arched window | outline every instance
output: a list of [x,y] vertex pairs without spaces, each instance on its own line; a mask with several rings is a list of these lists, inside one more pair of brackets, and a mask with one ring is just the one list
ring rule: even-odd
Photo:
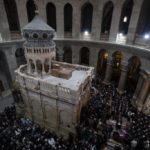
[[136,56],[134,56],[130,58],[128,62],[128,70],[127,85],[127,90],[128,90],[133,93],[135,92],[133,91],[137,88],[136,87],[138,81],[140,69],[141,63],[140,59]]
[[89,65],[89,49],[87,47],[83,47],[80,51],[80,64],[85,65]]
[[38,73],[42,73],[42,64],[41,60],[37,60],[36,63],[37,71]]
[[107,54],[106,50],[102,49],[104,50],[100,50],[98,55],[97,66],[97,74],[98,74],[103,78],[104,77],[107,65],[107,61],[108,53]]
[[92,24],[93,9],[93,8],[92,4],[88,3],[87,3],[83,5],[81,9],[81,32],[82,32],[86,31],[91,32]]
[[64,49],[63,61],[68,63],[72,63],[72,49],[69,47],[64,47],[63,51]]
[[103,15],[102,19],[101,32],[103,34],[109,34],[110,31],[112,18],[113,10],[114,7],[112,2],[110,1],[108,1],[105,5],[103,9]]
[[56,8],[54,4],[52,3],[48,3],[46,7],[47,19],[48,26],[49,24],[52,28],[56,30]]
[[28,20],[29,22],[34,18],[35,14],[36,7],[34,1],[32,0],[28,0],[26,5],[27,9]]
[[4,88],[4,87],[3,83],[0,79],[0,96],[1,94],[5,89]]
[[150,30],[150,17],[149,13],[150,7],[150,0],[144,0],[142,6],[139,19],[137,29],[137,33],[138,35],[142,35],[149,34]]
[[129,25],[132,12],[133,6],[133,0],[126,0],[123,5],[121,15],[119,29],[119,33],[122,33],[126,35],[128,33],[128,29]]
[[72,7],[68,2],[64,7],[64,31],[67,32],[71,33],[72,31],[72,10],[73,12]]
[[49,69],[49,65],[50,61],[49,59],[46,59],[44,63],[44,68],[46,73],[48,73]]
[[113,56],[113,68],[112,77],[112,81],[114,81],[117,85],[118,83],[120,78],[121,72],[121,65],[122,57],[122,53],[118,51],[117,51],[114,53],[113,54],[112,58]]
[[18,16],[17,8],[15,0],[4,0],[4,3],[5,7],[8,20],[9,26],[10,31],[20,31],[20,26]]
[[24,49],[20,48],[16,50],[15,54],[18,67],[23,64],[26,64],[25,54],[24,53]]
[[31,69],[31,73],[34,73],[35,69],[35,65],[32,59],[29,60],[29,61]]

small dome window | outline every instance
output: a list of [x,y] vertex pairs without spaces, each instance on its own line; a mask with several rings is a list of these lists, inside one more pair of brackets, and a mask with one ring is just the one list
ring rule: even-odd
[[45,33],[43,33],[43,39],[47,39],[48,37],[49,36]]
[[24,36],[25,38],[29,38],[29,34],[27,33],[25,33]]
[[53,33],[50,37],[52,40],[54,37]]
[[34,33],[33,36],[33,38],[37,39],[38,38],[38,34],[36,33]]

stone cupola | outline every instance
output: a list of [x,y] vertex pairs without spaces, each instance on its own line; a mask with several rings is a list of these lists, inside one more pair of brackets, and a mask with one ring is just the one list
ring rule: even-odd
[[27,60],[27,65],[28,67],[27,72],[29,75],[40,76],[40,77],[44,75],[49,74],[51,71],[51,61],[54,60],[55,60],[56,54],[55,48],[55,44],[53,40],[55,33],[54,29],[53,29],[49,26],[42,20],[38,14],[38,12],[36,9],[36,14],[33,20],[23,28],[23,36],[25,39],[26,40],[24,44],[25,51],[25,55]]

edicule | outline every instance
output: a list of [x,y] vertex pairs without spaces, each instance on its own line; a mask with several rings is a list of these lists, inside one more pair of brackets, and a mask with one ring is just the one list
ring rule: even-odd
[[[42,20],[37,13],[34,18],[29,24],[24,27],[23,31],[23,35],[26,40],[24,44],[25,56],[27,61],[27,65],[23,65],[19,67],[16,71],[16,80],[19,85],[22,97],[23,97],[23,108],[26,116],[34,120],[34,122],[39,123],[43,127],[45,127],[59,134],[67,135],[70,132],[75,132],[75,126],[79,123],[80,119],[80,114],[82,107],[86,104],[90,97],[90,90],[91,82],[94,72],[93,74],[94,68],[90,67],[69,64],[55,61],[56,54],[55,45],[53,38],[56,32],[52,28],[42,21]],[[19,107],[17,107],[18,112],[19,114]]]

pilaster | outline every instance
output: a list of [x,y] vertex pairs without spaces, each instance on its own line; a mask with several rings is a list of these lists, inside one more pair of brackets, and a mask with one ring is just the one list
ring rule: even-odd
[[118,87],[117,89],[119,94],[123,94],[125,91],[125,84],[127,79],[128,69],[128,64],[129,63],[125,62],[121,64],[121,74],[119,82]]
[[109,38],[109,41],[116,42],[117,35],[119,30],[119,25],[120,21],[121,13],[123,2],[124,1],[117,1],[115,5],[114,4],[114,8],[112,18],[111,26]]
[[112,67],[113,63],[112,62],[112,58],[108,58],[107,62],[107,66],[105,76],[103,83],[106,84],[110,84],[111,83],[112,71]]
[[73,29],[73,33],[72,31],[73,38],[77,39],[76,38],[78,39],[80,35],[80,31],[81,21],[81,14],[78,6],[74,6],[73,11],[73,27],[72,25]]
[[6,12],[3,0],[1,0],[0,3],[0,19],[1,17],[0,26],[0,41],[9,41],[10,39],[10,34],[8,21]]
[[129,29],[128,27],[127,42],[129,44],[133,44],[135,39],[136,31],[137,27],[140,14],[141,11],[140,11],[142,7],[143,0],[134,0],[134,4],[130,20]]
[[60,2],[56,4],[56,13],[57,11],[56,15],[57,29],[57,37],[62,38],[64,37],[64,10],[61,2]]

